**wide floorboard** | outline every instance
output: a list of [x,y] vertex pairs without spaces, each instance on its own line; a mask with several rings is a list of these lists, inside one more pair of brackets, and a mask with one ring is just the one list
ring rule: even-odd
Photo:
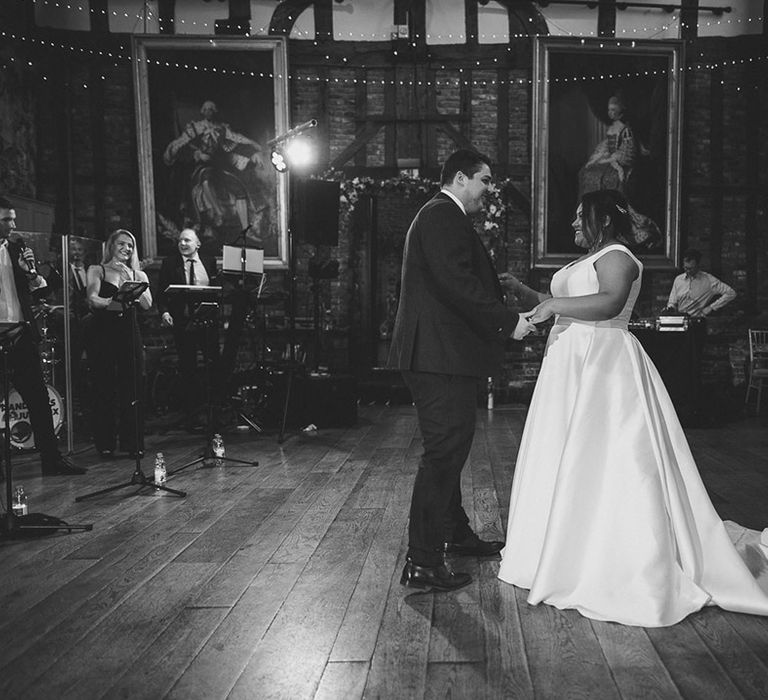
[[[497,582],[498,561],[462,560],[475,581],[455,594],[418,593],[398,585],[405,554],[409,496],[421,449],[413,407],[364,406],[355,427],[292,435],[280,446],[274,437],[249,433],[225,434],[227,457],[258,461],[259,465],[196,463],[172,475],[167,485],[187,492],[184,498],[133,485],[78,502],[74,497],[131,481],[135,464],[127,459],[101,463],[91,449],[75,457],[90,473],[84,477],[41,479],[35,455],[14,455],[14,482],[24,486],[33,512],[48,513],[72,523],[93,523],[93,530],[0,541],[0,698],[172,698],[323,699],[388,698],[768,698],[768,619],[707,609],[670,628],[648,630],[592,621],[574,612],[526,604],[525,592]],[[768,525],[768,430],[754,418],[744,418],[721,427],[687,431],[704,479],[720,516],[759,530]],[[478,431],[464,480],[465,502],[477,531],[487,539],[503,536],[515,457],[526,409],[512,406],[479,413]],[[172,433],[150,437],[142,469],[151,473],[153,452],[163,451],[172,472],[199,456],[201,438]]]

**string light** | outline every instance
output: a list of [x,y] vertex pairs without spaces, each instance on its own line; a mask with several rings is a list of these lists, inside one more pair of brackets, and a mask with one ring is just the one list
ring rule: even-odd
[[[93,14],[120,16],[129,19],[143,20],[154,15],[151,6],[147,5],[147,14],[141,12],[136,14],[98,9],[51,0],[33,0],[34,4],[72,11],[78,11]],[[723,25],[738,25],[764,21],[761,15],[757,17],[718,19],[714,21],[697,21],[697,29]],[[357,41],[391,41],[391,33],[385,32],[356,35],[348,31],[349,39]],[[553,34],[539,34],[522,33],[509,35],[483,34],[477,35],[481,40],[505,38],[510,40],[532,38],[539,36],[547,37]],[[622,34],[642,32],[647,35],[666,32],[671,28],[668,23],[662,25],[620,30]],[[447,40],[465,40],[464,34],[425,34],[427,41],[443,42]],[[214,30],[214,25],[204,21],[177,19],[170,17],[164,20]],[[305,38],[315,40],[309,29],[304,31],[293,28],[290,35],[295,38]],[[258,35],[269,35],[269,26],[261,26],[253,32]],[[583,32],[576,34],[558,27],[567,36],[584,36]],[[671,17],[671,24],[679,23],[679,14],[673,13]],[[556,22],[548,17],[544,17],[547,23],[557,26]],[[597,36],[596,32],[590,31],[586,36],[593,37]],[[294,17],[289,15],[288,20],[293,21]],[[529,23],[534,20],[528,18]]]
[[[484,87],[490,85],[532,85],[534,80],[530,78],[488,79],[477,79],[467,80],[460,78],[451,78],[430,80],[384,79],[363,79],[334,76],[329,77],[295,74],[287,74],[286,78],[293,81],[320,82],[339,84],[357,84],[444,87],[467,85]],[[36,44],[46,47],[57,48],[77,53],[128,62],[132,60],[130,54],[122,44],[119,48],[120,53],[72,45],[62,42],[17,35],[0,30],[0,37]],[[259,72],[230,69],[212,66],[182,64],[145,58],[146,65],[153,65],[226,75],[267,78],[274,79],[274,73],[263,71]],[[766,60],[765,55],[710,64],[695,63],[679,69],[680,71],[707,70]],[[595,80],[596,76],[586,76],[582,75],[549,79],[555,82],[575,82],[583,80]],[[648,75],[648,71],[610,74],[609,78],[631,78]],[[34,0],[34,2],[61,7],[65,6],[55,0]],[[479,70],[494,70],[498,66],[488,65],[481,65],[481,61],[477,61],[476,65]],[[458,74],[463,74],[463,68],[457,67],[447,68],[443,64],[440,70],[458,70]],[[88,11],[80,6],[66,5],[67,9]],[[614,42],[600,42],[600,48],[610,48]],[[762,21],[763,17],[747,18],[746,22]],[[491,61],[498,65],[498,57],[489,57],[484,63]],[[666,74],[667,70],[651,71],[653,75]],[[627,47],[625,42],[617,40],[614,45]],[[535,35],[514,35],[530,39]],[[89,10],[107,15],[105,10]],[[582,45],[586,46],[586,39],[581,35]],[[331,61],[331,56],[327,53],[324,59]],[[354,68],[368,69],[364,64]],[[348,63],[347,57],[343,56],[342,63]],[[507,47],[507,52],[511,51],[512,47]],[[540,35],[548,38],[553,35]],[[318,42],[314,40],[313,45],[317,46]],[[635,47],[634,40],[630,46]],[[120,65],[116,61],[115,68]],[[47,81],[47,75],[42,77]],[[464,35],[455,35],[462,38]]]
[[[448,87],[461,85],[479,87],[486,87],[490,85],[532,85],[536,81],[532,78],[480,79],[447,78],[443,80],[372,79],[347,78],[342,76],[325,77],[290,73],[285,76],[278,74],[277,79],[285,78],[292,81],[322,82],[346,85],[353,84],[372,84],[406,86]],[[276,74],[269,72],[244,71],[213,66],[200,66],[157,59],[145,58],[144,62],[149,65],[235,76],[254,77],[274,79]],[[73,52],[130,62],[131,58],[130,54],[118,54],[113,52],[74,46],[59,42],[17,35],[0,30],[0,37],[25,42],[69,50]],[[550,78],[546,82],[574,82],[607,78],[614,79],[623,79],[640,77],[649,75],[664,75],[668,73],[667,68],[658,70],[614,73],[601,76],[584,75]],[[755,56],[741,59],[725,59],[719,62],[711,63],[696,62],[692,64],[678,69],[680,72],[696,70],[710,70],[767,60],[768,56]],[[461,75],[465,72],[461,66],[451,69],[441,65],[441,70],[455,70]],[[488,66],[480,70],[494,70],[494,66]],[[610,47],[603,44],[604,49],[611,50],[613,42]],[[125,52],[125,47],[121,46],[120,50]]]

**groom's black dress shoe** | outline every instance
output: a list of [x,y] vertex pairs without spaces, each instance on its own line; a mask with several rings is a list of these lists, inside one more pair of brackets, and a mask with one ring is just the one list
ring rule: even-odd
[[444,543],[444,550],[446,554],[461,556],[492,557],[498,555],[504,547],[505,543],[500,541],[484,541],[476,537],[458,543],[450,542]]
[[431,567],[416,565],[408,558],[404,567],[400,581],[401,585],[427,590],[450,591],[459,589],[469,584],[472,580],[470,575],[465,573],[453,572],[443,564]]

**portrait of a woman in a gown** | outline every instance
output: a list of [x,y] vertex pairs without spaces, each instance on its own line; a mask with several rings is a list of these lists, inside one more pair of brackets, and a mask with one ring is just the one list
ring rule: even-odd
[[676,269],[679,246],[679,223],[682,92],[681,47],[670,43],[633,41],[631,46],[607,46],[601,41],[549,36],[536,41],[536,80],[534,84],[532,144],[532,208],[535,237],[533,241],[534,267],[558,268],[581,254],[574,242],[571,227],[572,214],[584,193],[609,189],[620,192],[628,202],[632,225],[626,241],[640,256],[648,269]]
[[639,160],[648,155],[648,151],[634,132],[625,115],[626,109],[621,95],[612,95],[608,101],[607,114],[610,123],[603,138],[595,148],[588,160],[579,171],[579,198],[588,192],[607,189],[616,190],[625,196],[630,206],[631,230],[629,243],[636,249],[653,250],[661,244],[662,236],[658,226],[651,217],[637,210],[634,194],[635,167]]

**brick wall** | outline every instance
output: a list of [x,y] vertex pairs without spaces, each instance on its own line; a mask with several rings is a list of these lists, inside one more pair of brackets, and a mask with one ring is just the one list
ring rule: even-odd
[[[58,231],[78,233],[102,238],[117,226],[140,230],[132,74],[127,63],[105,64],[102,104],[93,104],[94,61],[53,50],[35,56],[35,68],[0,72],[0,190],[57,201]],[[741,293],[729,311],[740,313],[717,328],[726,349],[740,338],[747,323],[768,306],[768,219],[764,170],[768,155],[768,90],[760,66],[745,62],[714,71],[689,69],[685,74],[682,157],[682,247],[696,246],[704,253],[703,266],[722,276]],[[351,143],[360,127],[359,114],[383,114],[387,106],[387,87],[381,83],[393,73],[380,65],[363,70],[367,83],[360,93],[360,69],[330,65],[319,46],[317,65],[296,68],[302,79],[290,82],[291,123],[318,117],[322,163],[317,172]],[[297,316],[311,317],[313,310],[312,284],[307,274],[307,261],[314,253],[340,260],[340,278],[320,283],[322,315],[336,328],[346,328],[364,316],[362,306],[369,303],[359,292],[367,252],[360,250],[363,238],[351,225],[342,226],[338,245],[317,251],[313,245],[297,244]],[[445,81],[462,77],[457,67],[434,70],[439,85],[428,89],[438,113],[462,115],[462,105],[470,105],[468,122],[453,125],[497,161],[499,93],[496,70],[474,69],[470,88]],[[387,321],[388,301],[396,292],[402,241],[418,202],[407,201],[395,192],[378,196],[376,229],[379,266],[377,294],[378,323]],[[531,130],[531,85],[512,81],[507,90],[509,174],[521,192],[530,194]],[[529,215],[518,207],[510,207],[504,233],[507,268],[537,289],[546,289],[552,271],[530,271],[531,238]],[[699,40],[687,48],[688,62],[704,63],[749,53],[761,37]],[[648,271],[637,310],[641,316],[654,315],[665,303],[673,273]],[[384,166],[387,137],[383,129],[364,148],[364,165],[372,170]],[[442,130],[430,130],[430,157],[435,165],[441,163],[456,146]],[[95,127],[104,130],[106,181],[93,178],[99,155],[93,150]],[[534,378],[536,359],[510,357],[508,374]],[[71,144],[62,143],[61,100],[69,103]],[[398,110],[414,103],[414,86],[397,86]],[[68,210],[68,193],[62,190],[62,171],[68,167],[72,173],[73,211]],[[516,67],[505,73],[509,79],[530,78],[530,68]],[[288,281],[283,273],[271,274],[271,285],[286,290]],[[396,138],[412,139],[413,130],[399,124]],[[400,65],[397,75],[409,80],[416,68]],[[715,365],[721,369],[727,364],[727,353],[719,352]],[[713,104],[723,116],[713,131]],[[402,144],[397,146],[397,157],[419,156],[402,151]],[[713,145],[712,135],[719,133],[721,141]],[[759,175],[748,164],[757,160]],[[42,73],[59,82],[41,80]],[[330,82],[304,79],[318,76]]]

